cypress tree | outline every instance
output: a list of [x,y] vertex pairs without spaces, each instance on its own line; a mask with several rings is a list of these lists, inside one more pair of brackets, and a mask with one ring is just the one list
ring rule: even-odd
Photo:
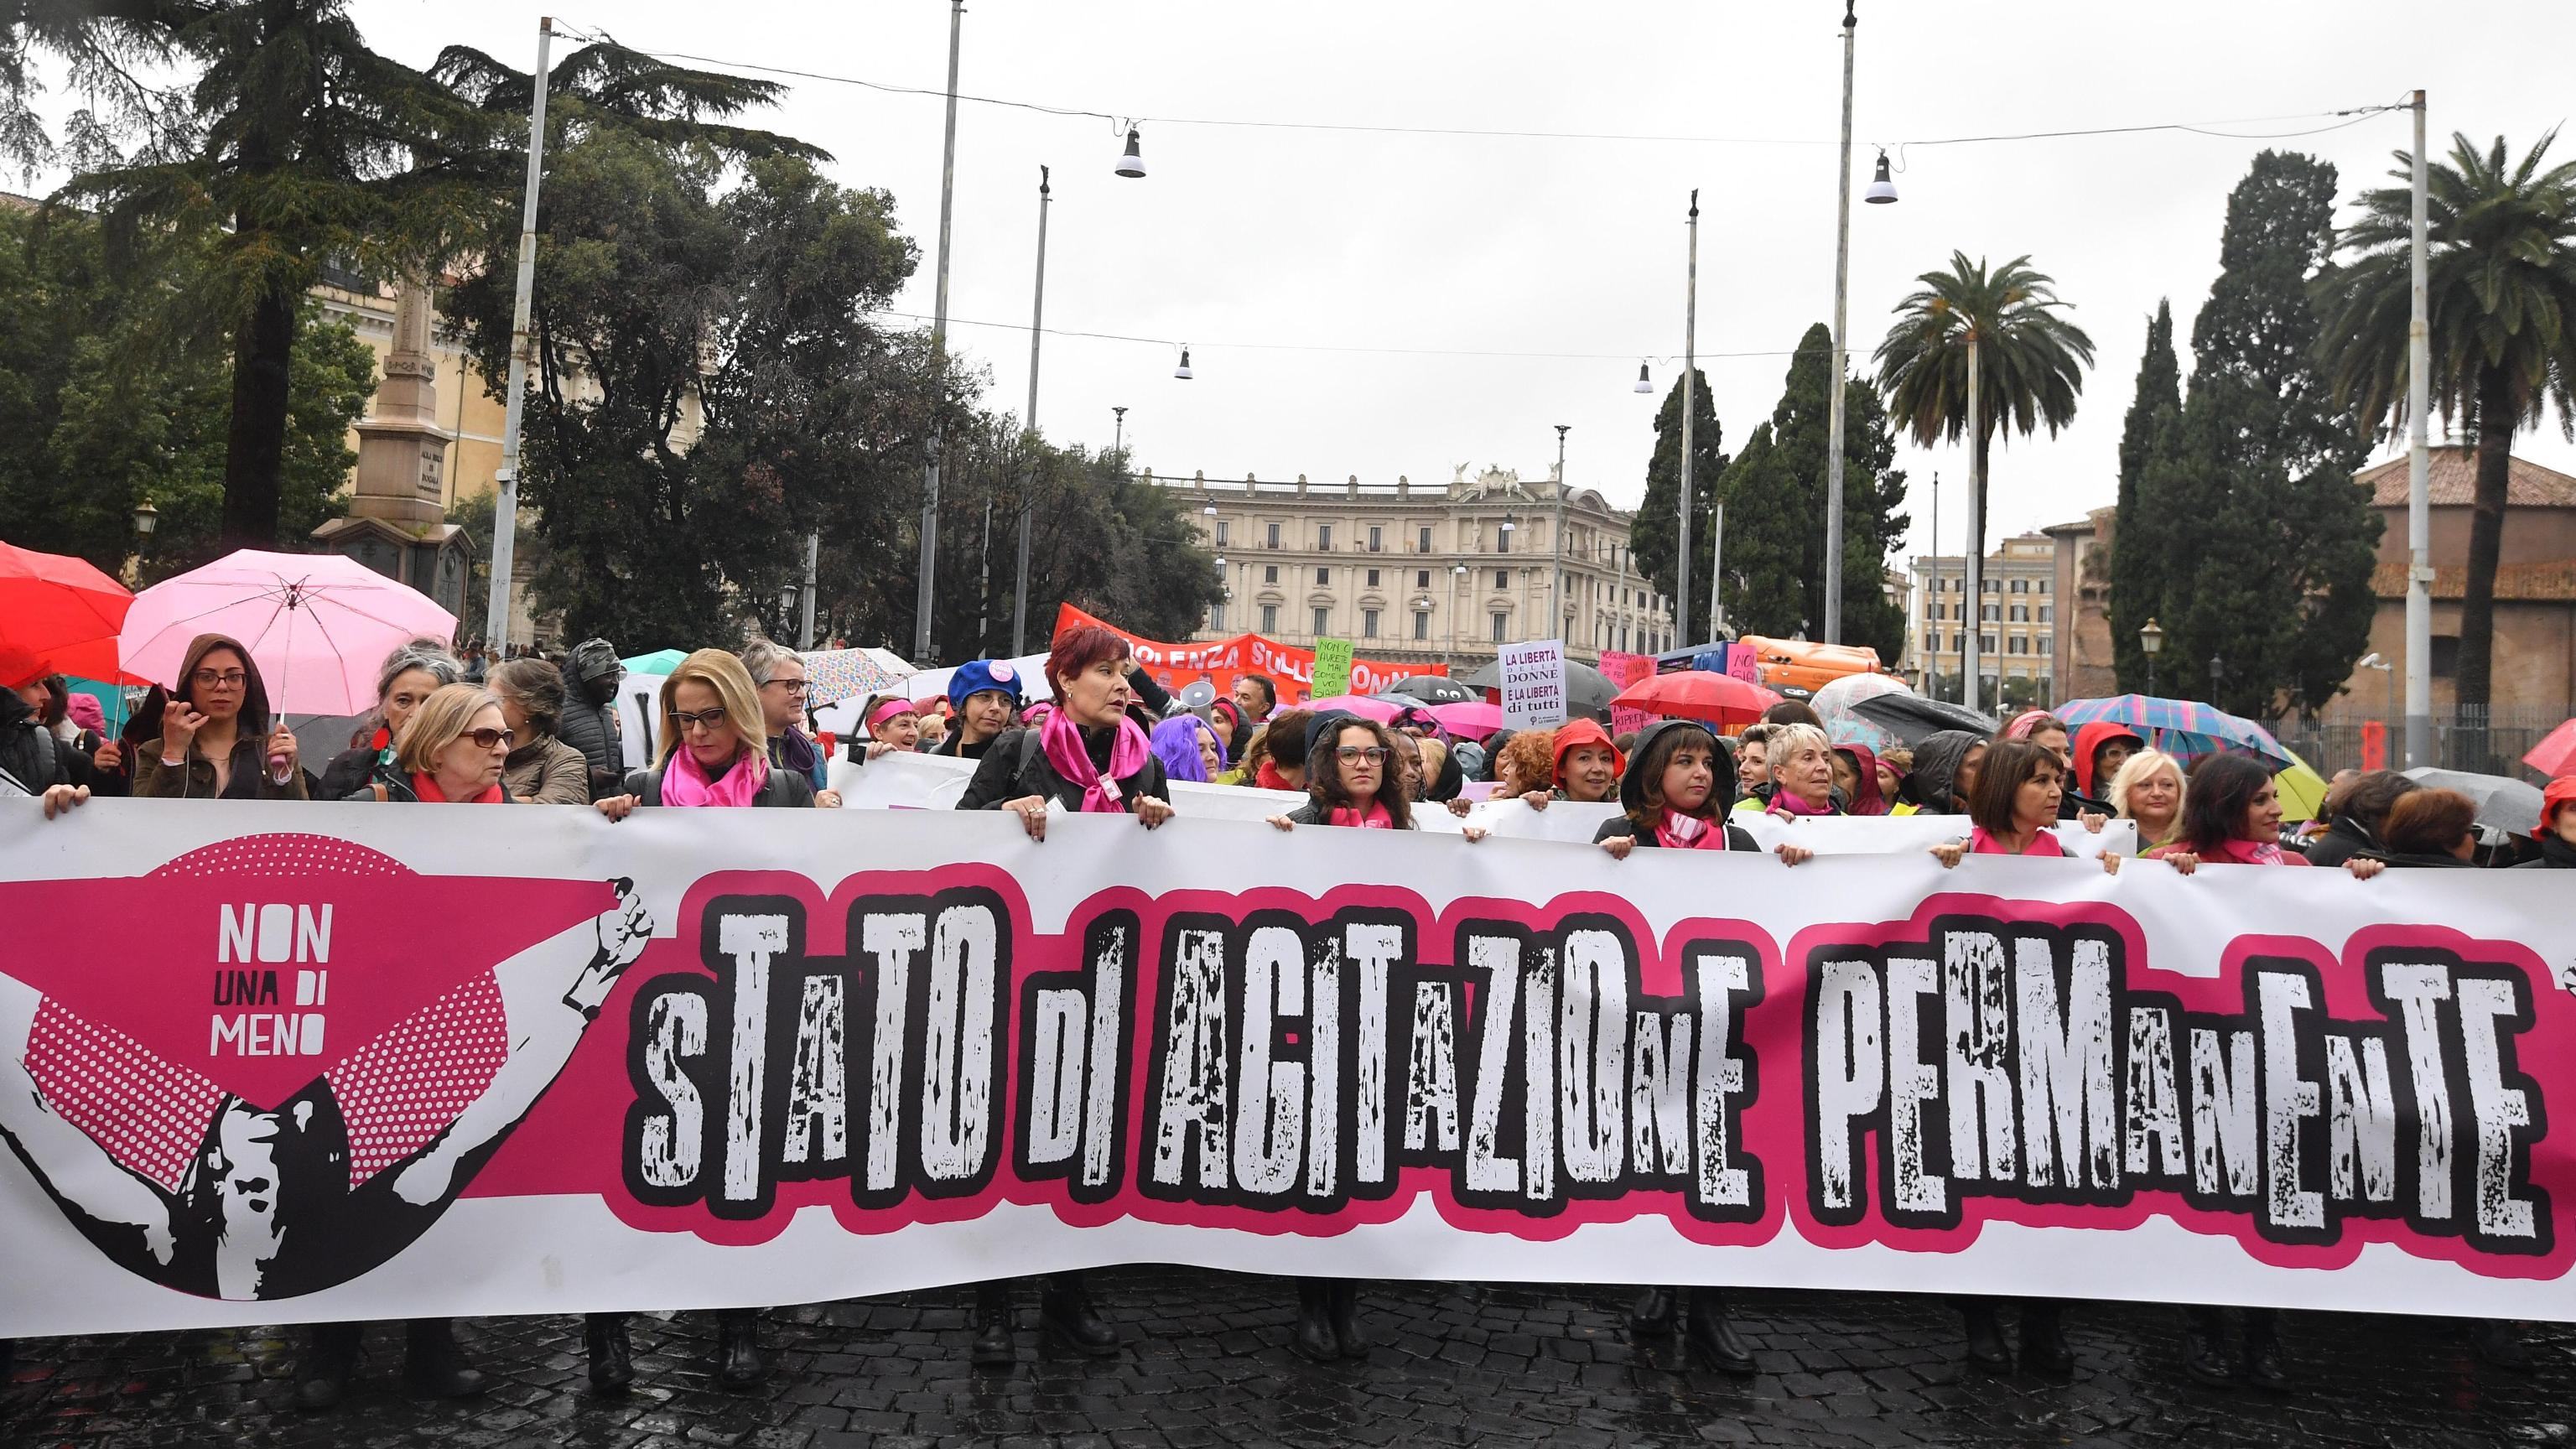
[[2144,488],[2160,431],[2175,426],[2181,409],[2180,374],[2173,339],[2173,319],[2169,300],[2161,300],[2150,324],[2132,403],[2124,421],[2107,614],[2119,687],[2124,691],[2143,691],[2147,686],[2145,658],[2137,633],[2149,619],[2159,619],[2168,609],[2163,587],[2169,546],[2163,533],[2169,522],[2163,508],[2146,505]]

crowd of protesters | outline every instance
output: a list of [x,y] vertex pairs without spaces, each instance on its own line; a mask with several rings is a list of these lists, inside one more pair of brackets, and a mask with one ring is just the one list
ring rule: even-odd
[[[2480,835],[2470,797],[2384,770],[2338,774],[2316,821],[2286,827],[2271,764],[2225,752],[2183,761],[2121,725],[2068,726],[2042,711],[2020,713],[1992,736],[1943,730],[1896,749],[1834,739],[1808,705],[1790,700],[1730,734],[1677,718],[1615,736],[1593,719],[1475,739],[1451,736],[1425,708],[1399,706],[1391,723],[1282,704],[1277,682],[1255,673],[1193,708],[1140,668],[1116,631],[1081,626],[1057,637],[1036,690],[1007,663],[977,660],[953,671],[941,695],[867,699],[845,741],[814,729],[805,660],[771,642],[689,653],[661,683],[650,763],[628,770],[614,701],[621,669],[609,643],[592,639],[556,659],[514,649],[503,659],[415,639],[381,661],[373,711],[317,770],[275,713],[249,648],[221,635],[199,637],[171,683],[148,691],[113,734],[95,703],[23,655],[0,649],[0,770],[58,816],[94,796],[575,806],[621,821],[639,810],[706,807],[837,808],[832,755],[858,766],[916,751],[973,763],[957,808],[1006,812],[1038,843],[1055,814],[1125,814],[1150,831],[1175,819],[1173,783],[1253,787],[1303,796],[1270,825],[1408,831],[1422,809],[1469,813],[1469,797],[1614,805],[1593,840],[1614,861],[1643,849],[1755,852],[1756,817],[1947,816],[1959,830],[1931,852],[1947,867],[1979,854],[2065,856],[2060,830],[2131,822],[2142,859],[2182,873],[2237,866],[2320,866],[2368,879],[2389,868],[2576,868],[2576,777],[2551,783],[2537,832],[2511,841]],[[2185,1368],[2195,1379],[2279,1389],[2292,1382],[2275,1311],[2248,1309],[2233,1352],[2220,1308],[2187,1310]],[[1754,1371],[1718,1288],[1650,1288],[1631,1315],[1639,1333],[1681,1332],[1702,1361],[1725,1373]],[[1303,1278],[1292,1348],[1316,1361],[1364,1358],[1370,1350],[1357,1281]],[[1085,1356],[1117,1355],[1122,1338],[1092,1303],[1081,1273],[1056,1273],[1041,1284],[1038,1326],[1049,1341]],[[485,1386],[444,1319],[406,1324],[406,1380],[417,1393],[462,1396]],[[320,1410],[338,1401],[357,1366],[362,1324],[313,1328],[298,1377],[297,1403]],[[2045,1375],[2070,1371],[2065,1303],[2021,1303],[2019,1365]],[[1014,1361],[1014,1285],[996,1281],[976,1289],[970,1356],[980,1366]],[[625,1389],[636,1376],[625,1314],[591,1314],[586,1325],[590,1381],[604,1393]],[[766,1376],[757,1309],[719,1312],[719,1382],[746,1389]],[[1960,1299],[1967,1359],[1998,1371],[2015,1364],[1996,1301]],[[2530,1361],[2511,1324],[2478,1323],[2472,1339],[2489,1362],[2519,1368]],[[1786,843],[1771,852],[1793,868],[1812,852]]]

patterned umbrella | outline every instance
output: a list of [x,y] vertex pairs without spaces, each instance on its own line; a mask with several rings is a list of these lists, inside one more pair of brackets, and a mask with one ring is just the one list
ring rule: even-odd
[[2055,711],[2056,717],[2073,727],[2095,722],[2119,723],[2148,736],[2154,747],[2184,760],[2229,750],[2253,754],[2280,768],[2288,768],[2296,760],[2263,726],[2200,702],[2129,694],[2099,699],[2069,701]]
[[817,651],[803,655],[808,671],[808,706],[814,708],[845,699],[891,690],[903,677],[883,665],[865,649]]
[[1439,675],[1411,675],[1393,682],[1383,693],[1387,695],[1404,695],[1431,704],[1442,704],[1473,701],[1481,698],[1481,693],[1458,680]]

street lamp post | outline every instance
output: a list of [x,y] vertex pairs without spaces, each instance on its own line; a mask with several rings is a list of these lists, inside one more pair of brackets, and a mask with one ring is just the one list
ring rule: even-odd
[[2380,652],[2374,651],[2357,662],[2356,669],[2374,669],[2384,674],[2387,693],[2387,712],[2391,719],[2398,718],[2397,682],[2394,667]]
[[960,44],[964,0],[953,0],[946,95],[946,110],[931,356],[932,368],[932,420],[924,464],[924,489],[913,657],[917,662],[929,660],[935,588],[941,456],[944,430],[940,419],[945,367],[945,333],[948,311]]
[[2165,641],[2165,632],[2152,616],[2141,628],[2139,635],[2140,648],[2146,660],[2147,670],[2147,695],[2152,697],[2156,694],[2155,679],[2156,662]]
[[[1696,270],[1698,211],[1696,187],[1692,192],[1687,224],[1688,244],[1679,490],[1679,519],[1677,532],[1675,605],[1677,617],[1687,618],[1689,609],[1694,437]],[[1719,501],[1714,514],[1710,586],[1712,639],[1716,634],[1721,609],[1716,582],[1723,528],[1723,501]]]
[[518,491],[518,468],[525,395],[532,354],[532,299],[539,192],[541,179],[552,33],[551,18],[541,18],[533,83],[529,145],[524,184],[522,226],[514,287],[512,348],[507,372],[502,454],[497,471],[491,577],[489,581],[487,636],[506,654]]
[[1452,606],[1448,631],[1447,666],[1454,672],[1456,668],[1460,630],[1459,589],[1469,571],[1467,564],[1459,563],[1452,567]]
[[2214,652],[2208,664],[2208,684],[2209,704],[2215,708],[2224,708],[2221,700],[2223,679],[2225,671],[2223,659]]
[[1565,471],[1566,437],[1571,425],[1554,425],[1559,435],[1559,456],[1557,460],[1554,519],[1551,542],[1551,615],[1549,629],[1561,635],[1564,574],[1563,556],[1564,552],[1565,501],[1568,484]]
[[1113,451],[1123,455],[1123,417],[1128,408],[1124,406],[1113,406],[1114,422],[1114,432]]
[[2408,398],[2409,435],[2408,490],[2409,573],[2405,606],[2406,701],[2404,732],[2405,763],[2409,769],[2433,764],[2431,706],[2431,585],[2434,580],[2429,537],[2429,444],[2430,374],[2428,276],[2428,195],[2426,145],[2426,93],[2419,89],[2412,96],[2413,125]]
[[1030,560],[1035,481],[1038,462],[1035,414],[1038,393],[1048,212],[1052,203],[1048,167],[1042,165],[1031,336],[1031,358],[1028,401],[1022,424],[1030,446],[1025,476],[1027,480],[1020,510],[1017,544],[1017,580],[1012,639],[1012,658],[1025,657],[1025,632],[1029,611]]
[[1840,644],[1843,584],[1843,497],[1847,287],[1850,226],[1854,68],[1856,25],[1855,0],[1846,0],[1846,14],[1842,26],[1844,57],[1838,183],[1838,220],[1834,286],[1834,319],[1829,398],[1823,639],[1826,644]]

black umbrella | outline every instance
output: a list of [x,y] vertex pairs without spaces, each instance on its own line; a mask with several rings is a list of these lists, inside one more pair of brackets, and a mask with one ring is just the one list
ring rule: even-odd
[[1404,696],[1427,703],[1446,703],[1467,702],[1482,698],[1481,692],[1454,678],[1438,675],[1410,675],[1396,681],[1385,690],[1381,696]]
[[1998,721],[1961,705],[1909,693],[1890,693],[1859,700],[1849,706],[1851,713],[1888,729],[1910,747],[1932,734],[1947,730],[1962,730],[1991,737],[1999,727]]
[[[1590,716],[1606,718],[1621,687],[1594,668],[1569,659],[1564,663],[1569,717]],[[1498,689],[1502,686],[1498,660],[1458,681],[1473,690]]]

